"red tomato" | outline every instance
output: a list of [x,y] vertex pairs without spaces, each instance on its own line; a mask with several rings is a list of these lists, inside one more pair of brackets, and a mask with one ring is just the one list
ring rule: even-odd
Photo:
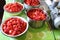
[[15,20],[14,22],[13,20],[12,25],[17,24]]
[[9,30],[9,34],[12,34],[14,30]]
[[3,24],[3,27],[2,27],[4,31],[7,27],[6,24]]
[[9,30],[4,29],[6,30],[2,30],[7,34],[10,32],[7,31]]
[[16,35],[16,31],[13,31],[11,35],[14,35],[12,36]]
[[18,27],[13,29],[16,31],[18,31]]
[[18,25],[13,25],[13,28],[16,28],[17,26]]
[[17,34],[20,34],[22,32],[18,31]]
[[12,25],[9,20],[6,24],[9,26]]

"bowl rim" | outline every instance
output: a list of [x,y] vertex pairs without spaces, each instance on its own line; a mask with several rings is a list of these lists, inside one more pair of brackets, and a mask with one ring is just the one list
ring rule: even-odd
[[23,7],[21,11],[17,12],[11,12],[7,11],[5,7],[7,7],[5,6],[12,3],[5,4],[3,8],[4,10],[4,11],[8,12],[12,14],[12,13],[15,14],[13,13],[18,13],[22,11],[23,9],[24,11],[24,5],[22,3],[18,2],[11,2],[14,3],[18,3]]
[[[2,25],[6,20],[1,23],[1,32],[5,35],[11,37],[17,37],[22,35],[27,32],[28,28],[28,20],[27,22],[24,18],[16,16],[13,16],[9,18],[19,18],[23,20],[23,21],[27,23],[26,29],[21,33],[17,35],[14,36],[6,34],[3,30],[2,27]],[[7,20],[9,19],[8,17]]]

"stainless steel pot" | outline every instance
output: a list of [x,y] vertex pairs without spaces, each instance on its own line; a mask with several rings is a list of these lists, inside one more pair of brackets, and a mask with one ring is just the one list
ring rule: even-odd
[[28,20],[30,27],[37,28],[38,28],[42,27],[45,23],[45,21],[50,19],[46,11],[44,11],[46,14],[47,15],[46,20],[42,21],[37,21],[33,20],[28,17]]

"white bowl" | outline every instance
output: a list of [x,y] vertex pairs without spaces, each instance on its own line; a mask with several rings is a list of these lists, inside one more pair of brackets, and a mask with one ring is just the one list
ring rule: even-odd
[[[1,27],[1,32],[7,36],[12,37],[17,37],[23,35],[28,29],[28,23],[24,18],[16,16],[12,17],[9,18],[19,18],[23,20],[23,21],[27,23],[26,29],[20,34],[14,36],[6,34],[3,30],[2,27],[2,25],[6,20],[2,22]],[[7,21],[9,19],[8,17]]]
[[5,8],[5,7],[7,4],[3,7],[5,9],[3,10],[10,14],[13,15],[17,15],[21,13],[22,11],[23,9],[24,11],[24,7],[22,3],[16,2],[22,5],[23,7],[21,11],[17,12],[8,12]]

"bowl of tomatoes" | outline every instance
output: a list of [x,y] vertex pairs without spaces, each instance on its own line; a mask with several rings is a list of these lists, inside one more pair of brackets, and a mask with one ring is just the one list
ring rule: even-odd
[[20,36],[25,33],[28,29],[28,23],[24,18],[16,16],[12,17],[11,17],[6,20],[2,22],[1,27],[1,32],[6,35],[10,37],[16,37]]
[[13,15],[17,15],[21,13],[24,8],[23,4],[18,2],[12,2],[14,3],[9,3],[4,6],[4,10],[8,13]]
[[46,21],[48,16],[46,12],[39,8],[33,8],[29,10],[28,9],[27,14],[29,22],[29,24],[31,27],[38,28],[43,26],[45,22],[45,19]]
[[24,7],[27,9],[35,8],[40,6],[40,1],[38,0],[24,0]]

